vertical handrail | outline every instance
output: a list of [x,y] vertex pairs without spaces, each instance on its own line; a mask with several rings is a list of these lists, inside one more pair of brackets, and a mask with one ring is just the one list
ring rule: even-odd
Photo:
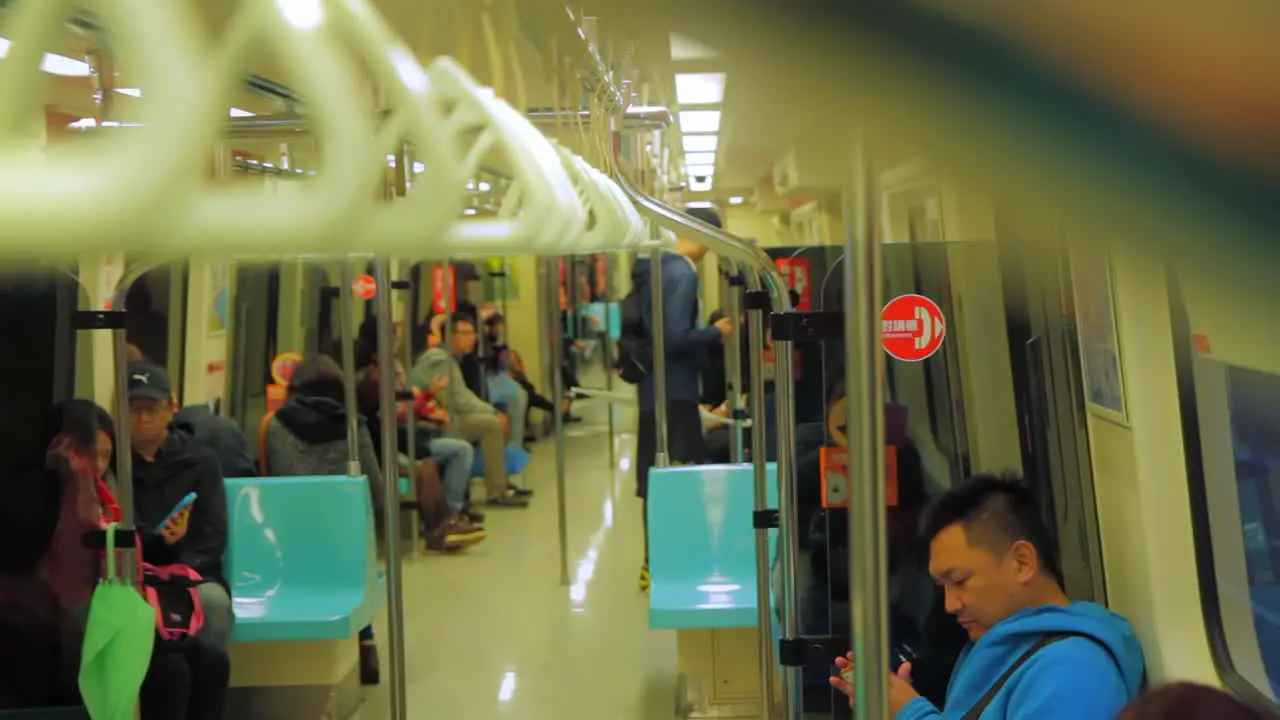
[[[118,530],[135,530],[131,432],[128,387],[129,379],[127,330],[122,323],[112,330],[112,341],[115,366],[115,403],[116,407],[115,442],[117,465],[117,486],[121,515]],[[111,309],[123,315],[127,310],[126,306],[127,294],[132,285],[148,272],[163,264],[159,262],[141,262],[125,270],[117,283],[112,299]],[[137,580],[135,549],[133,545],[120,548],[122,560],[119,578],[132,586]]]
[[[730,423],[728,429],[730,441],[730,458],[732,463],[743,463],[745,458],[744,438],[739,414],[742,409],[742,388],[741,341],[735,337],[724,338],[725,349],[725,385],[727,406],[730,412],[730,416],[735,422]],[[741,308],[741,294],[735,281],[741,277],[741,272],[732,260],[720,258],[722,290],[722,306],[727,318],[736,326],[740,324]]]
[[562,398],[564,394],[563,381],[561,371],[564,328],[560,314],[558,268],[558,259],[553,256],[544,261],[549,271],[546,297],[548,301],[548,316],[550,320],[550,358],[553,368],[551,374],[551,385],[553,401],[553,417],[555,441],[557,502],[560,573],[560,584],[566,587],[570,585],[567,543],[567,511],[565,477],[567,469]]
[[[788,425],[794,416],[794,378],[791,367],[791,343],[775,341],[776,372],[775,395],[778,430],[777,470],[779,502],[779,555],[782,573],[782,591],[777,599],[780,607],[784,635],[794,638],[799,634],[796,561],[799,550],[799,536],[796,520],[792,515],[796,490],[794,428]],[[746,241],[720,229],[691,217],[649,196],[635,187],[620,170],[615,177],[619,185],[641,212],[660,226],[679,232],[697,236],[714,252],[738,262],[740,269],[751,269],[749,290],[767,290],[774,313],[787,313],[793,309],[788,288],[775,265],[763,251]],[[787,720],[798,720],[800,712],[801,675],[798,668],[785,668],[781,677],[785,697],[784,716]],[[753,463],[764,463],[767,457],[764,447],[753,450]],[[769,607],[770,597],[767,593],[757,598],[758,603]],[[768,562],[756,572],[769,575]],[[770,633],[771,627],[762,627],[759,632]]]
[[[342,258],[341,265],[339,295],[339,319],[341,342],[340,350],[346,379],[344,386],[344,403],[346,410],[347,475],[351,477],[359,477],[362,473],[359,458],[358,428],[359,416],[355,384],[355,341],[354,320],[352,316],[354,272],[351,258]],[[379,354],[380,376],[386,375],[388,366],[381,362],[384,358]],[[383,405],[384,410],[393,406]],[[383,293],[389,291],[383,287]],[[394,442],[394,433],[390,442]],[[394,362],[391,366],[394,371]]]
[[[377,349],[379,373],[379,397],[384,495],[390,507],[384,509],[384,539],[387,550],[386,564],[388,619],[391,641],[388,651],[391,662],[391,719],[408,720],[407,708],[403,608],[401,588],[401,559],[399,551],[399,521],[398,504],[399,490],[395,362],[392,320],[391,282],[389,260],[383,255],[375,261],[375,275],[379,289],[376,295]],[[355,383],[348,379],[347,386],[353,389]],[[344,286],[350,293],[350,282]]]
[[885,471],[884,410],[883,394],[884,358],[881,342],[880,311],[882,304],[882,247],[878,239],[879,201],[876,180],[864,138],[858,141],[852,197],[846,191],[844,287],[845,333],[852,346],[845,355],[846,394],[849,411],[849,477],[862,479],[851,487],[848,529],[850,582],[857,595],[850,604],[856,717],[879,718],[888,717],[888,678],[889,666]]
[[[754,504],[757,511],[768,508],[767,485],[767,451],[765,391],[765,379],[763,369],[764,341],[764,311],[752,309],[747,317],[748,349],[751,387],[750,392],[752,423],[752,461],[754,480]],[[769,569],[768,528],[755,528],[755,555],[757,570],[757,598],[764,598],[765,602],[758,602],[759,673],[761,681],[762,718],[772,718],[777,704],[773,680],[774,672],[772,637],[773,618],[770,597],[771,579]],[[747,270],[737,270],[747,275],[752,286],[758,288],[760,280]],[[736,425],[730,429],[741,439],[741,426]],[[738,453],[742,451],[740,439]],[[741,462],[741,456],[734,461]]]
[[[604,332],[602,365],[605,371],[605,386],[606,392],[612,393],[614,376],[613,357],[614,353],[612,335],[613,327],[612,318],[613,296],[611,279],[605,277],[605,292],[601,298],[604,310]],[[611,474],[616,465],[615,430],[614,404],[612,400],[606,398],[606,403],[608,438],[608,457]],[[606,262],[606,276],[609,270]],[[557,399],[557,403],[562,401]]]
[[[664,468],[668,465],[669,455],[667,415],[667,378],[665,344],[665,325],[663,321],[663,283],[661,269],[664,251],[656,246],[649,252],[650,266],[650,334],[652,342],[654,387],[655,454],[653,467]],[[658,230],[655,223],[653,230],[655,237]]]

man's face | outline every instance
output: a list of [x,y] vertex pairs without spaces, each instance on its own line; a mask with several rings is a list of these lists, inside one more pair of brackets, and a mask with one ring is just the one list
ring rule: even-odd
[[174,412],[173,400],[161,400],[152,398],[138,397],[129,400],[131,435],[132,441],[148,444],[157,443],[164,439],[169,423],[173,420]]
[[458,322],[453,328],[450,339],[451,347],[454,353],[459,355],[468,354],[474,350],[477,342],[477,338],[475,326],[468,322]]
[[1034,568],[1027,568],[1012,550],[998,555],[986,546],[970,544],[965,526],[957,523],[942,530],[931,542],[929,572],[944,590],[946,608],[967,632],[971,640],[976,640],[997,623],[1013,614],[1023,607],[1022,599],[1026,583],[1034,573]]

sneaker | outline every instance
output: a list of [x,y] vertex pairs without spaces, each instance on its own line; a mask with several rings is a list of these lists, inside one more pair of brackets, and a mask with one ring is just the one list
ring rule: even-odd
[[523,508],[528,506],[529,500],[527,496],[518,495],[509,490],[503,495],[496,498],[489,498],[485,503],[491,507],[519,507]]
[[434,531],[425,535],[424,539],[427,550],[439,552],[456,552],[470,547],[483,541],[487,536],[484,531],[456,518],[450,518]]
[[651,581],[649,568],[648,568],[647,564],[642,566],[639,578],[639,587],[642,592],[646,592],[649,590]]
[[361,685],[372,686],[380,684],[380,663],[375,639],[360,640],[359,651],[359,669]]
[[518,497],[530,498],[535,492],[531,489],[517,486],[513,483],[508,483],[508,491],[512,494]]
[[478,528],[482,527],[485,521],[486,517],[484,513],[471,507],[463,508],[462,514],[462,518]]

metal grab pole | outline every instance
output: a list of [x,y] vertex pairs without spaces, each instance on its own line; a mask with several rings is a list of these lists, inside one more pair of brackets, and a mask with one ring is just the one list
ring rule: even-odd
[[845,335],[853,342],[844,360],[850,425],[849,442],[852,488],[848,521],[849,575],[855,596],[850,604],[856,706],[855,717],[878,718],[888,717],[888,675],[889,669],[885,479],[884,403],[883,398],[884,361],[879,315],[882,304],[882,249],[877,236],[879,197],[864,138],[858,142],[854,190],[845,193],[845,254],[844,273]]
[[[654,421],[656,426],[654,467],[661,468],[667,467],[669,459],[667,412],[667,388],[665,338],[665,329],[663,321],[663,288],[661,268],[664,250],[656,247],[650,251],[650,319],[649,326],[653,353],[654,399]],[[655,237],[658,231],[656,224],[652,229]]]
[[[604,312],[604,343],[602,364],[605,371],[605,389],[609,392],[613,391],[614,370],[612,330],[612,310],[613,306],[612,293],[608,291],[611,285],[607,276],[605,282],[606,291],[602,297]],[[608,448],[609,468],[614,468],[616,464],[615,428],[614,406],[612,400],[606,400],[608,436]],[[608,271],[606,263],[606,276]]]
[[567,515],[565,479],[566,471],[566,454],[562,406],[564,391],[561,373],[563,334],[559,309],[559,288],[557,259],[553,257],[545,261],[547,268],[547,284],[548,316],[551,320],[549,333],[551,345],[550,357],[553,368],[551,374],[551,386],[552,390],[556,464],[558,531],[560,558],[560,581],[562,586],[568,586],[570,582],[567,543]]
[[[748,348],[751,388],[750,392],[752,423],[752,463],[754,474],[754,508],[758,511],[768,508],[767,475],[765,381],[763,367],[763,341],[764,310],[748,310]],[[757,576],[758,638],[759,674],[761,686],[762,719],[772,718],[777,704],[774,681],[773,622],[772,606],[769,600],[771,585],[768,528],[757,528],[755,532],[755,553]],[[753,289],[759,290],[759,277],[745,270],[738,270],[746,274]],[[741,438],[741,428],[732,428],[733,432]],[[743,449],[739,440],[739,453]],[[741,456],[734,461],[741,462]]]
[[[348,454],[347,473],[351,478],[363,475],[359,461],[358,428],[359,417],[355,383],[355,340],[354,321],[352,317],[354,272],[350,258],[344,258],[341,265],[339,293],[339,317],[342,363],[348,380],[344,385],[344,404],[346,409],[347,427],[347,448]],[[380,362],[383,358],[379,356],[380,375],[385,375],[388,366]],[[398,547],[393,544],[389,548]]]
[[[391,717],[395,720],[407,720],[407,709],[401,564],[399,549],[399,524],[398,501],[399,495],[395,364],[389,259],[382,257],[374,261],[378,290],[376,296],[378,336],[377,351],[379,374],[379,397],[383,476],[385,489],[384,495],[390,507],[384,509],[384,536],[387,553],[386,563],[388,622],[391,638],[388,654],[391,661]],[[343,286],[350,292],[350,282]],[[353,389],[354,383],[348,382],[348,387]]]
[[[797,563],[800,544],[797,505],[797,487],[794,463],[794,435],[795,425],[792,342],[774,339],[776,427],[777,455],[777,470],[779,481],[779,518],[779,534],[785,552],[780,552],[780,566],[784,587],[794,589],[799,587]],[[784,696],[784,719],[799,720],[802,714],[802,668],[786,668],[782,677],[782,689]],[[793,593],[784,592],[780,600],[785,636],[791,638],[800,637],[798,596]]]
[[[135,530],[131,432],[128,391],[128,345],[126,328],[122,324],[112,329],[112,340],[115,368],[115,400],[116,408],[115,437],[117,481],[121,519],[118,530]],[[117,283],[112,299],[111,311],[118,312],[124,317],[127,296],[129,288],[146,273],[159,266],[159,262],[142,262],[125,271]],[[134,544],[119,548],[123,561],[119,569],[120,579],[132,586],[137,580],[135,549]]]
[[[782,589],[778,601],[785,637],[797,637],[798,631],[796,559],[799,553],[799,535],[794,514],[796,485],[792,420],[794,416],[794,379],[791,367],[790,342],[777,345],[775,392],[777,405],[778,439],[777,465],[779,502],[779,555],[782,573]],[[739,262],[740,268],[752,270],[755,283],[751,289],[766,289],[774,312],[786,313],[792,310],[789,290],[773,262],[762,250],[720,229],[699,221],[652,198],[636,188],[622,172],[615,175],[619,185],[641,212],[658,224],[682,232],[691,232],[702,239],[713,251]],[[781,676],[785,696],[784,717],[788,720],[797,720],[801,712],[801,681],[799,668],[786,668]],[[767,597],[759,600],[768,605]]]
[[[737,418],[742,407],[741,341],[736,337],[725,338],[725,383],[726,397],[731,418]],[[741,310],[741,295],[735,282],[741,275],[736,263],[725,258],[719,258],[723,268],[722,289],[723,309],[728,319],[737,326],[740,322]],[[730,436],[730,457],[732,463],[743,463],[745,458],[744,439],[741,424],[735,423],[729,428]]]

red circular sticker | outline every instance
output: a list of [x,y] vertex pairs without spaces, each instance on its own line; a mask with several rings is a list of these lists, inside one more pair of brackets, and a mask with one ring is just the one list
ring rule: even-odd
[[925,360],[938,351],[945,337],[945,321],[938,305],[926,297],[915,294],[901,295],[887,303],[882,310],[882,345],[890,356],[901,361],[914,362]]
[[291,379],[292,374],[297,364],[302,361],[302,356],[298,353],[290,351],[286,351],[279,354],[273,359],[270,368],[271,374],[276,383],[280,385],[288,385]]
[[368,300],[373,298],[377,291],[377,281],[371,276],[366,274],[359,276],[354,280],[352,285],[353,293],[356,297],[362,300]]

